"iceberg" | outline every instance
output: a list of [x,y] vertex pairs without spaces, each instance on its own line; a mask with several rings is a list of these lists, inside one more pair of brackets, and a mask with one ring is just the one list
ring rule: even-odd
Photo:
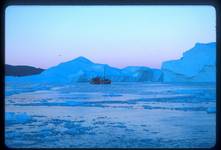
[[196,45],[191,49],[183,53],[183,57],[178,60],[174,60],[163,62],[161,70],[162,70],[163,74],[163,81],[166,82],[216,82],[216,44],[217,43],[214,42],[205,44],[200,43],[196,43]]
[[136,82],[151,81],[156,82],[160,81],[161,76],[162,74],[160,70],[158,69],[153,69],[148,67],[138,66],[129,66],[127,67],[123,69],[122,68],[122,72],[125,76],[124,81],[132,81]]
[[53,84],[69,84],[79,82],[89,82],[93,78],[98,76],[103,78],[105,69],[105,77],[115,82],[179,82],[216,82],[216,42],[206,44],[198,43],[191,49],[183,53],[183,57],[178,60],[172,60],[163,62],[161,69],[157,69],[141,66],[129,66],[125,68],[121,69],[112,67],[106,64],[95,63],[86,58],[81,56],[75,59],[59,64],[48,69],[37,75],[28,76],[22,77],[5,77],[7,83],[13,82],[21,84],[34,83],[38,83],[42,85]]
[[46,84],[50,83],[59,84],[64,84],[80,82],[89,82],[89,80],[93,78],[98,76],[102,77],[104,74],[104,68],[105,70],[105,77],[115,82],[126,82],[130,81],[134,82],[147,81],[158,81],[161,75],[161,71],[157,69],[153,69],[146,67],[140,67],[132,66],[121,69],[115,68],[110,66],[106,64],[100,64],[94,63],[88,59],[84,57],[81,56],[77,58],[67,62],[62,63],[56,66],[50,68],[42,72],[41,74],[23,77],[6,77],[6,82],[27,83],[35,83]]

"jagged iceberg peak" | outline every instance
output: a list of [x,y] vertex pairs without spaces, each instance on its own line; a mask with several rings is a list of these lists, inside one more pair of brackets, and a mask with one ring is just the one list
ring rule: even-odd
[[73,62],[79,62],[90,63],[94,63],[85,57],[81,56],[78,57],[70,61]]
[[78,57],[69,61],[63,62],[46,70],[42,73],[44,74],[50,72],[55,69],[58,70],[59,68],[59,72],[61,69],[62,71],[65,70],[69,70],[73,67],[82,67],[86,65],[87,65],[95,64],[88,59],[82,56],[81,56],[79,57]]

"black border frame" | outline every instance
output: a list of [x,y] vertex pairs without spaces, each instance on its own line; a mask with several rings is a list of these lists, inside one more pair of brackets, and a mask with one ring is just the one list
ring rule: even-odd
[[[5,120],[4,116],[5,110],[5,87],[4,89],[5,83],[5,11],[8,6],[15,5],[43,5],[47,6],[54,5],[52,6],[63,5],[97,5],[101,6],[108,5],[122,5],[120,6],[127,5],[209,5],[214,7],[216,11],[216,143],[214,147],[210,148],[115,148],[118,149],[141,149],[168,150],[172,149],[179,150],[184,149],[197,150],[201,149],[205,150],[212,149],[210,150],[217,149],[221,149],[220,146],[221,133],[220,126],[220,108],[221,104],[220,100],[221,100],[220,96],[221,82],[220,76],[221,66],[220,67],[221,61],[221,47],[220,43],[221,39],[220,34],[220,13],[221,15],[220,9],[219,0],[5,0],[3,3],[2,16],[1,21],[2,25],[1,30],[2,36],[1,40],[2,44],[1,49],[1,57],[0,68],[2,73],[0,77],[1,83],[0,88],[1,96],[0,104],[2,108],[1,111],[1,118],[2,120],[0,125],[2,126],[0,141],[1,145],[0,149],[13,149],[9,148],[5,145],[4,135],[5,137]],[[98,149],[96,148],[12,148],[15,149]],[[114,148],[98,148],[101,149],[116,149]]]

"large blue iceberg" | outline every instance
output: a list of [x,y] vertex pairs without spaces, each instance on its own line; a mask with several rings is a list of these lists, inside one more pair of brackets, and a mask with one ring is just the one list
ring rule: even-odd
[[166,82],[216,82],[216,43],[214,42],[212,43],[204,44],[198,43],[191,49],[183,53],[183,57],[178,60],[173,60],[164,62],[161,69],[163,73],[163,81]]
[[95,63],[84,57],[79,57],[70,61],[59,64],[44,71],[41,74],[23,77],[6,77],[6,82],[27,83],[39,83],[46,84],[50,83],[59,84],[64,84],[80,82],[88,82],[92,78],[98,76],[103,77],[105,69],[105,77],[110,79],[114,82],[172,82],[216,82],[216,43],[212,43],[204,44],[197,43],[193,48],[187,51],[183,55],[183,57],[178,60],[173,60],[164,62],[161,69],[155,69],[147,67],[141,66],[129,66],[125,68],[121,69],[112,67],[106,64],[101,64]]
[[114,82],[131,82],[152,81],[159,81],[159,80],[161,76],[161,71],[158,69],[153,69],[146,67],[132,66],[121,69],[115,68],[110,66],[106,64],[100,64],[94,63],[89,60],[86,58],[81,56],[77,58],[50,68],[41,73],[42,74],[37,75],[22,77],[6,77],[6,81],[8,82],[33,83],[55,83],[62,84],[80,82],[87,82],[92,78],[98,76],[103,77],[105,71],[105,77],[110,79]]

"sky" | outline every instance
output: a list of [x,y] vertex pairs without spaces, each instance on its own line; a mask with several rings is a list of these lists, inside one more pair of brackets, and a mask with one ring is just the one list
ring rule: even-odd
[[83,56],[96,63],[108,64],[113,67],[122,68],[128,66],[145,66],[153,68],[160,68],[163,61],[178,59],[182,57],[182,53],[192,48],[197,43],[208,43],[216,41],[216,12],[214,7],[208,5],[200,6],[152,6],[147,6],[8,6],[5,11],[5,63],[13,65],[28,65],[45,69],[73,59],[80,56]]

